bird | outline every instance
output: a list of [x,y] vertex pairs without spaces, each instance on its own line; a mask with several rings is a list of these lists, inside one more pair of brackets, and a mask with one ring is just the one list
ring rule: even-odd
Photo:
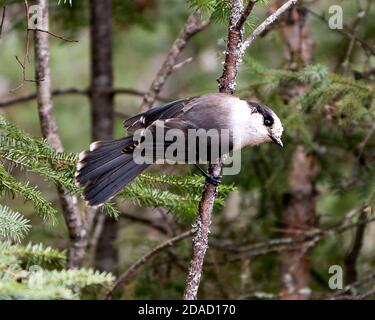
[[[281,139],[283,131],[283,126],[278,116],[271,109],[256,102],[243,100],[236,96],[224,93],[209,93],[203,95],[174,101],[157,107],[152,108],[145,112],[136,115],[124,121],[124,127],[130,135],[119,139],[98,141],[91,143],[89,149],[80,153],[76,168],[75,179],[77,185],[83,189],[83,198],[89,206],[99,206],[112,198],[152,164],[159,163],[166,154],[157,155],[158,151],[164,151],[179,139],[166,141],[165,136],[174,131],[181,132],[185,139],[177,145],[187,145],[187,137],[192,130],[228,132],[229,145],[227,149],[220,148],[223,138],[219,135],[219,141],[208,141],[204,146],[207,150],[194,146],[194,142],[187,147],[183,155],[178,158],[180,162],[191,163],[195,165],[208,181],[216,186],[220,184],[221,178],[213,176],[200,167],[200,162],[211,163],[216,160],[209,156],[201,160],[200,151],[210,151],[215,148],[219,148],[218,157],[229,152],[271,141],[282,147],[283,143]],[[139,162],[135,156],[142,147],[144,152],[151,151],[151,158],[144,162]],[[161,139],[156,137],[159,126],[163,128],[164,132]],[[194,154],[187,159],[187,158],[189,152]],[[151,136],[151,140],[145,137]]]

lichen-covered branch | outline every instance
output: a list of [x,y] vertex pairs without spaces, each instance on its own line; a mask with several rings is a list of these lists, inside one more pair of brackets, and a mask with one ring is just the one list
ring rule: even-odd
[[[295,4],[299,0],[291,0],[265,20],[250,36],[245,42],[242,42],[244,25],[253,8],[256,1],[249,0],[247,5],[244,9],[242,0],[232,0],[230,4],[230,13],[227,42],[227,49],[222,76],[218,80],[220,92],[231,94],[235,91],[237,74],[239,65],[243,57],[245,50],[252,42],[257,37],[261,34],[261,29],[265,30],[267,26],[271,24],[283,13],[290,7]],[[197,232],[193,239],[193,245],[192,254],[183,298],[186,300],[196,300],[201,277],[204,259],[208,246],[208,238],[214,201],[216,194],[216,187],[210,183],[206,181],[200,203],[197,224]],[[209,173],[215,176],[219,176],[222,168],[222,159],[219,159],[216,163],[209,166]]]
[[[189,268],[185,290],[183,298],[186,300],[193,300],[197,299],[197,294],[202,274],[203,262],[208,246],[208,238],[214,201],[216,193],[216,186],[210,183],[206,182],[200,203],[198,217],[196,225],[197,231],[193,239],[192,255]],[[233,0],[231,3],[231,9],[229,26],[228,31],[228,44],[223,73],[218,81],[219,83],[220,92],[233,93],[235,88],[235,80],[237,73],[238,65],[240,61],[243,29],[244,24],[254,5],[254,1],[250,1],[248,6],[245,11],[241,0]],[[216,164],[210,165],[209,172],[215,176],[220,176],[222,165],[221,159]]]
[[231,1],[231,12],[229,24],[227,48],[222,76],[218,80],[220,92],[233,94],[235,90],[236,83],[235,83],[239,65],[242,60],[243,53],[242,48],[242,40],[244,29],[244,25],[255,4],[256,1],[250,1],[244,10],[242,1]]

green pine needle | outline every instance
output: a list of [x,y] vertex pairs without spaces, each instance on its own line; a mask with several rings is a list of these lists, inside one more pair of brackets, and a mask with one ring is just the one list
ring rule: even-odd
[[9,208],[5,206],[0,205],[0,240],[20,242],[23,237],[27,234],[31,227],[30,225],[30,221],[23,216],[19,212],[13,211]]

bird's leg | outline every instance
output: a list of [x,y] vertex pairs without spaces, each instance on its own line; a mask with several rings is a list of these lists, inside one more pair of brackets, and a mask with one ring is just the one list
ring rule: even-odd
[[197,169],[203,174],[210,183],[216,186],[220,185],[221,181],[221,177],[220,176],[216,177],[202,169],[198,164],[194,164]]

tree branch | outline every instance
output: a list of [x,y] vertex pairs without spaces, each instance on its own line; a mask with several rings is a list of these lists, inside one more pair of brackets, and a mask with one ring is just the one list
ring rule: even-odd
[[93,233],[89,242],[90,253],[89,254],[89,265],[93,267],[95,267],[96,255],[98,245],[103,229],[105,221],[106,216],[103,214],[96,215],[98,214],[94,213],[96,219],[95,224],[93,227]]
[[162,233],[166,235],[169,233],[167,227],[161,223],[152,219],[140,216],[139,214],[135,215],[121,211],[121,213],[120,218],[124,218],[129,220],[135,222],[146,225],[152,228],[157,230]]
[[246,50],[258,36],[259,36],[272,24],[277,20],[280,15],[281,15],[289,9],[299,1],[300,0],[290,0],[287,2],[279,8],[272,14],[259,25],[246,39],[243,44],[243,50]]
[[73,40],[65,38],[61,36],[55,34],[47,30],[45,30],[37,28],[28,28],[28,31],[34,31],[43,32],[48,34],[56,38],[66,42],[80,42],[77,40]]
[[[198,232],[194,235],[192,253],[183,299],[188,300],[193,300],[197,299],[197,294],[201,278],[204,259],[208,246],[208,238],[209,230],[216,191],[216,186],[206,181],[201,200],[199,204],[199,211],[196,226]],[[222,76],[218,79],[220,92],[233,93],[235,88],[235,80],[237,73],[238,66],[242,54],[241,51],[242,37],[244,24],[254,5],[254,1],[250,1],[245,11],[243,8],[242,0],[232,0],[230,18],[228,32],[228,42],[226,56]],[[222,164],[221,158],[216,164],[209,166],[209,172],[215,176],[219,176],[221,172]]]
[[375,221],[375,217],[365,218],[358,218],[358,221],[348,224],[357,213],[361,212],[366,206],[362,204],[361,205],[349,211],[339,222],[322,229],[311,227],[300,229],[282,229],[280,230],[291,234],[294,236],[273,239],[250,244],[238,244],[234,243],[225,245],[216,240],[212,242],[211,246],[219,251],[233,252],[234,254],[225,259],[225,263],[237,261],[246,258],[251,258],[272,253],[279,253],[289,251],[298,250],[307,245],[311,244],[315,244],[328,237],[337,236],[349,230],[356,229],[360,226],[366,225]]
[[[358,37],[350,31],[348,27],[344,25],[344,29],[334,29],[333,31],[337,32],[346,37],[349,39],[353,39],[361,45],[364,50],[369,52],[373,55],[375,55],[375,49],[364,40]],[[305,9],[311,14],[322,21],[328,26],[328,20],[322,15],[321,15],[314,11],[306,7],[302,7]]]
[[209,20],[201,21],[194,13],[188,17],[187,21],[182,29],[180,33],[172,45],[163,64],[157,74],[150,87],[148,91],[144,96],[141,106],[142,111],[143,110],[152,108],[153,105],[166,81],[172,72],[176,65],[177,59],[180,54],[186,46],[191,37],[192,37],[197,33],[201,31],[209,25]]
[[113,286],[106,294],[106,299],[110,299],[117,288],[122,284],[123,284],[130,279],[138,269],[146,263],[153,257],[157,254],[166,249],[172,246],[176,243],[184,239],[189,237],[194,234],[195,230],[194,228],[184,232],[158,245],[141,257],[135,262],[123,273],[119,276],[117,280]]
[[[0,108],[6,107],[25,102],[30,101],[35,99],[37,95],[36,93],[29,93],[21,96],[0,101]],[[69,94],[86,95],[91,96],[91,89],[77,88],[71,87],[73,88],[59,88],[52,90],[51,94],[55,96],[65,95]],[[135,96],[142,97],[147,93],[145,92],[130,88],[114,88],[105,92],[114,95],[118,94],[131,95]],[[165,102],[172,100],[169,98],[163,97],[159,97],[156,99]]]
[[[298,0],[291,0],[280,8],[263,22],[243,44],[242,40],[244,23],[254,7],[254,1],[249,1],[244,10],[242,0],[232,0],[230,6],[231,11],[229,24],[227,48],[222,76],[218,80],[220,92],[231,94],[235,92],[235,84],[238,68],[244,54],[245,50],[252,42],[257,37],[261,34],[260,29],[264,29],[271,24],[284,12],[290,7],[295,4]],[[186,300],[193,300],[197,299],[197,294],[200,282],[205,254],[208,247],[208,237],[214,201],[216,194],[216,187],[210,183],[206,181],[199,206],[196,235],[194,236],[192,254],[185,290],[183,298]],[[209,166],[209,173],[215,176],[219,176],[221,172],[223,159],[219,159],[215,164]]]
[[[362,248],[363,243],[363,239],[366,227],[366,222],[358,225],[351,250],[345,258],[344,261],[346,269],[346,281],[350,283],[357,280],[357,271],[356,264]],[[366,220],[366,212],[362,211],[359,218],[359,221],[363,221]]]
[[[337,291],[326,298],[326,299],[331,300],[339,300],[343,298],[343,297],[347,297],[347,293],[348,294],[355,289],[372,281],[375,280],[375,273],[371,273],[366,276],[346,286],[341,290]],[[353,298],[352,294],[351,296],[350,294],[350,298]]]
[[3,26],[5,18],[6,10],[6,3],[7,1],[5,0],[3,4],[2,13],[2,15],[0,23],[0,40],[2,36],[2,34]]
[[29,42],[30,44],[29,29],[27,28],[28,22],[28,18],[29,8],[28,1],[24,0],[25,21],[26,25],[25,40],[24,45],[24,49],[23,62],[21,62],[19,58],[15,56],[17,62],[18,62],[22,69],[22,80],[20,84],[15,88],[10,91],[15,91],[22,87],[23,86],[25,82],[36,82],[36,80],[28,79],[26,77],[26,69],[27,65],[30,61],[29,56]]

